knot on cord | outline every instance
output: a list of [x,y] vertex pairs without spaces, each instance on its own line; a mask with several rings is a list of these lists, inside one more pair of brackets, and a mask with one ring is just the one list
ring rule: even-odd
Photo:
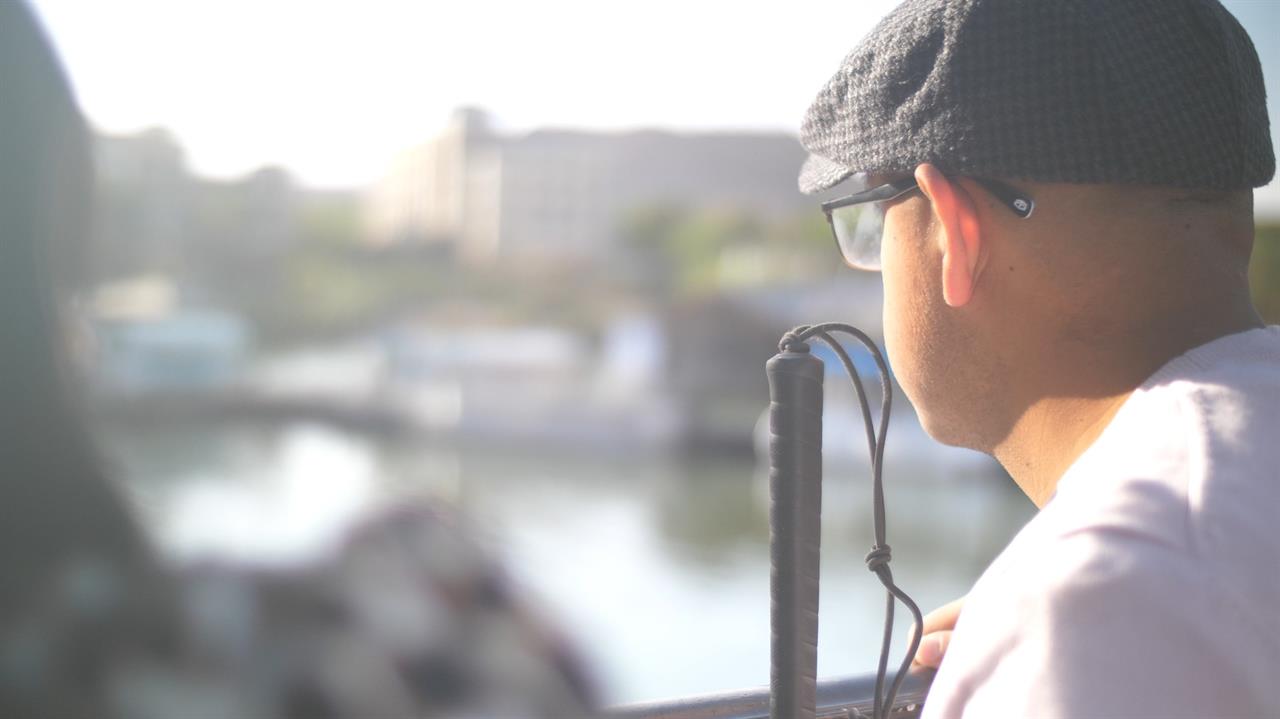
[[778,346],[780,352],[792,352],[806,354],[811,352],[806,340],[800,338],[800,336],[807,327],[801,327],[792,330],[783,335]]
[[810,325],[800,325],[799,328],[791,328],[778,342],[778,352],[798,352],[801,354],[809,354],[809,342],[805,335],[809,333]]
[[888,565],[891,559],[891,548],[887,545],[874,547],[865,557],[866,567],[873,572],[877,572],[880,568]]

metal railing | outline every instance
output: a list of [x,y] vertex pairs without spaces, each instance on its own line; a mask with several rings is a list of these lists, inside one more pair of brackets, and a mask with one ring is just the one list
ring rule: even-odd
[[[665,701],[649,702],[616,707],[605,714],[608,719],[767,719],[770,715],[770,691],[768,686],[754,689],[713,694]],[[869,674],[850,678],[822,681],[817,684],[817,718],[822,719],[862,719],[871,717],[876,675]],[[907,675],[890,714],[895,719],[908,719],[917,717],[934,675],[933,669],[915,668]]]

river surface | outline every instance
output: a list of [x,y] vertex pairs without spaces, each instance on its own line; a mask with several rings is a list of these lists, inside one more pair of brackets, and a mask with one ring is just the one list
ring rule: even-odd
[[[449,448],[371,438],[310,424],[264,426],[223,424],[137,428],[107,427],[100,432],[103,445],[160,544],[179,558],[232,557],[257,562],[290,561],[320,550],[354,520],[387,502],[442,500],[461,508],[483,540],[498,552],[529,597],[573,638],[591,663],[609,702],[632,702],[768,684],[769,639],[767,489],[764,473],[748,459],[681,459],[641,456],[576,456]],[[961,480],[919,476],[887,466],[888,537],[896,580],[926,610],[962,594],[1035,509],[1002,475]],[[819,675],[836,676],[872,671],[877,660],[885,593],[862,561],[871,543],[869,481],[863,472],[830,470],[825,484]],[[908,623],[900,608],[895,642],[900,652]]]

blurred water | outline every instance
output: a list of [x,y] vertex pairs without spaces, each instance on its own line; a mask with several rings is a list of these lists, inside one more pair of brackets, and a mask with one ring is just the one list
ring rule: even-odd
[[[502,451],[464,450],[364,437],[314,425],[269,426],[209,424],[145,428],[109,427],[102,433],[104,447],[161,544],[180,557],[229,556],[258,561],[286,561],[322,550],[350,521],[386,502],[440,497],[461,507],[486,541],[502,554],[527,592],[583,649],[612,702],[638,701],[766,684],[768,679],[768,563],[767,492],[764,476],[749,460],[680,460],[658,457],[601,457],[513,455]],[[957,482],[913,475],[887,467],[888,529],[897,580],[926,610],[963,593],[1034,509],[1003,477]],[[885,594],[861,560],[870,545],[869,486],[865,477],[829,473],[825,490],[820,676],[872,671],[877,656]],[[899,611],[897,637],[904,637],[907,623]]]

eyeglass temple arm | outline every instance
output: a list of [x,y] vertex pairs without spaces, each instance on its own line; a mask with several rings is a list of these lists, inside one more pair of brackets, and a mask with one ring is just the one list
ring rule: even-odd
[[994,179],[973,177],[972,179],[983,187],[1007,206],[1020,218],[1025,219],[1030,217],[1035,208],[1035,203],[1033,199],[1005,184]]

